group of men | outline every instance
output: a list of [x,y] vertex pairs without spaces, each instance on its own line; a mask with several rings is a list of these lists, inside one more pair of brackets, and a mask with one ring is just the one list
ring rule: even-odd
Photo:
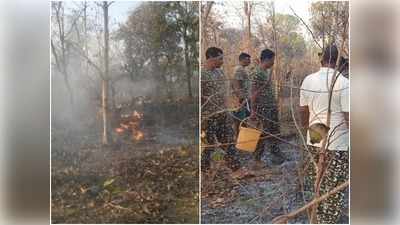
[[[235,171],[241,167],[236,151],[235,144],[239,123],[244,119],[248,117],[252,120],[260,122],[264,131],[261,136],[254,154],[255,162],[262,163],[261,158],[266,148],[270,149],[273,156],[273,163],[281,164],[284,160],[284,155],[280,152],[277,138],[271,138],[268,142],[271,146],[266,146],[267,142],[265,136],[270,134],[276,137],[279,133],[278,111],[274,88],[271,78],[275,57],[274,51],[265,48],[261,53],[259,61],[253,70],[248,72],[246,68],[251,62],[251,58],[249,54],[243,53],[239,55],[239,65],[236,67],[233,82],[230,82],[225,76],[221,67],[223,64],[223,52],[221,48],[212,47],[207,49],[206,54],[206,61],[202,70],[201,79],[201,90],[202,106],[201,110],[202,118],[202,130],[204,130],[208,147],[203,148],[201,160],[201,167],[203,171],[207,171],[210,166],[210,157],[217,144],[226,147],[225,161],[230,168]],[[227,95],[232,95],[237,97],[239,104],[239,109],[233,112],[225,109],[228,108],[226,104]],[[229,92],[229,83],[232,83],[232,87],[233,91]]]
[[[235,146],[238,127],[240,122],[246,119],[260,122],[263,131],[254,154],[255,162],[263,164],[262,157],[266,149],[270,150],[273,164],[282,164],[286,159],[279,147],[279,137],[280,130],[275,87],[272,83],[272,70],[275,58],[275,53],[269,49],[262,50],[256,64],[252,70],[247,69],[251,62],[251,56],[246,53],[239,54],[239,64],[236,68],[232,82],[224,74],[222,69],[223,61],[223,52],[221,48],[211,47],[206,50],[206,60],[201,72],[201,105],[202,129],[205,133],[206,145],[202,147],[201,162],[201,170],[206,173],[210,167],[211,156],[216,147],[222,147],[225,151],[224,159],[228,167],[235,171],[239,170],[241,166]],[[324,194],[348,179],[348,166],[349,136],[348,132],[349,110],[349,82],[347,77],[341,69],[348,68],[348,61],[344,64],[342,59],[337,60],[339,56],[337,46],[329,45],[324,49],[320,56],[321,67],[319,71],[309,75],[303,80],[300,90],[300,115],[301,123],[304,133],[307,137],[308,150],[314,159],[306,159],[307,170],[305,180],[305,190],[309,193],[315,193],[314,184],[316,177],[316,170],[314,162],[321,160],[321,142],[315,142],[310,135],[310,127],[317,126],[324,126],[327,131],[327,167],[320,188],[320,193]],[[331,196],[320,204],[317,210],[317,218],[319,223],[337,223],[344,205],[345,191],[341,191]],[[234,112],[227,110],[226,100],[229,94],[236,96],[239,102],[239,109]],[[344,66],[336,68],[337,61]],[[228,91],[231,87],[232,91]]]

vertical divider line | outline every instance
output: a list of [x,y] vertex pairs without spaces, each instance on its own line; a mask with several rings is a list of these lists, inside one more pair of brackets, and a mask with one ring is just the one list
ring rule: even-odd
[[198,91],[199,91],[198,96],[198,114],[199,119],[198,124],[198,141],[199,145],[198,152],[199,156],[198,161],[199,174],[198,179],[199,179],[199,183],[198,192],[199,190],[198,199],[199,197],[198,203],[199,201],[198,210],[199,224],[201,224],[201,172],[201,70],[202,64],[201,60],[202,52],[202,45],[201,47],[202,42],[201,38],[202,34],[202,19],[201,21],[202,16],[201,11],[201,7],[202,1],[199,1],[198,7],[199,13],[198,12],[199,18],[199,34],[198,32],[199,43],[198,48],[199,46],[198,64],[199,68],[198,83],[199,86]]

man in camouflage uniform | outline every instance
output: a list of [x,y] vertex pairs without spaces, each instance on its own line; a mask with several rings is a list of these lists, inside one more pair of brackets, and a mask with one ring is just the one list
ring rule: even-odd
[[234,122],[235,131],[238,132],[239,128],[240,122],[247,117],[250,116],[250,90],[251,84],[250,80],[249,75],[246,68],[250,65],[251,61],[251,56],[246,53],[241,53],[239,56],[239,65],[235,69],[233,83],[232,81],[233,94],[237,97],[239,101],[240,107],[237,111],[233,113],[235,117]]
[[[240,167],[238,159],[236,157],[236,149],[234,145],[233,121],[228,111],[226,111],[225,97],[227,94],[227,81],[221,69],[223,62],[223,52],[221,49],[214,47],[209,47],[206,52],[206,61],[201,73],[201,105],[202,129],[205,133],[207,145],[214,145],[223,144],[226,149],[226,153],[224,158],[227,164],[232,170],[236,170]],[[201,157],[201,167],[202,171],[207,171],[210,166],[211,155],[216,146],[204,148]]]
[[[321,62],[321,67],[318,72],[308,75],[302,82],[300,93],[300,116],[303,129],[303,133],[307,135],[308,149],[317,165],[322,158],[326,167],[320,186],[320,195],[327,193],[339,185],[347,181],[349,176],[349,135],[348,131],[349,115],[349,80],[340,73],[335,73],[336,61],[338,57],[338,51],[335,45],[330,45],[323,51]],[[345,193],[349,189],[338,192],[330,196],[319,204],[317,208],[317,222],[325,224],[334,224],[338,223],[345,204]],[[305,196],[307,201],[311,201],[312,197],[315,192],[316,169],[311,157],[307,161],[307,167],[305,179]],[[317,125],[323,125],[327,127],[327,110],[329,103],[331,106],[331,111],[330,122],[327,134],[328,140],[325,148],[325,152],[321,152],[323,140],[313,141],[314,131],[310,133],[310,129]],[[331,100],[329,102],[329,90],[330,84],[334,75],[336,79],[333,89]]]
[[[265,49],[261,52],[259,65],[255,67],[250,75],[252,79],[251,114],[251,118],[261,122],[264,131],[274,135],[279,135],[280,129],[278,118],[278,110],[274,87],[271,80],[272,70],[272,66],[274,65],[275,53],[269,49]],[[255,158],[256,162],[261,162],[262,155],[266,147],[266,143],[270,143],[269,148],[272,154],[272,162],[275,164],[281,164],[285,159],[278,146],[278,139],[271,137],[267,139],[265,138],[266,134],[263,133],[257,147],[255,154]]]

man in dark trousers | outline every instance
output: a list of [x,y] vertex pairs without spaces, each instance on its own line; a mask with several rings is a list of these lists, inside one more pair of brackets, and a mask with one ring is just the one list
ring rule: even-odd
[[[251,118],[261,122],[264,131],[273,135],[279,135],[280,129],[278,118],[278,110],[274,86],[272,83],[272,68],[274,64],[275,54],[271,49],[265,49],[261,52],[259,65],[256,66],[250,76],[254,80],[252,81],[251,112]],[[264,137],[269,136],[264,133],[260,137],[255,154],[255,160],[260,164],[262,155],[267,147],[265,143],[269,143],[269,147],[272,157],[272,164],[280,164],[284,162],[285,158],[278,146],[279,140],[271,136],[267,139]]]
[[226,99],[228,88],[228,83],[221,68],[223,61],[223,52],[221,48],[211,47],[206,50],[206,61],[202,69],[201,74],[201,123],[202,129],[205,133],[205,139],[209,147],[204,147],[201,156],[201,167],[202,171],[207,171],[210,166],[211,155],[214,149],[220,144],[220,147],[226,148],[226,153],[224,157],[226,163],[228,167],[235,171],[240,168],[240,164],[237,158],[234,143],[233,121],[226,106]]

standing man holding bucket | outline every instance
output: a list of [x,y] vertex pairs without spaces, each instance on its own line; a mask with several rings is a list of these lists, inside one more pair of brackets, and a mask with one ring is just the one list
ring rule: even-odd
[[233,82],[233,93],[239,100],[240,108],[233,113],[235,117],[234,122],[235,131],[237,134],[239,126],[241,120],[245,119],[246,117],[250,116],[250,92],[251,84],[250,80],[249,75],[246,68],[250,65],[251,61],[251,56],[246,53],[241,53],[239,56],[239,65],[235,67],[235,70]]
[[[272,68],[274,64],[275,54],[271,49],[265,49],[261,52],[259,65],[257,65],[250,76],[253,80],[252,84],[251,109],[251,119],[261,122],[264,131],[277,136],[280,132],[280,128],[278,118],[278,111],[277,102],[275,96],[274,86],[272,84]],[[271,136],[268,141],[271,154],[272,154],[272,163],[277,164],[282,164],[285,160],[284,156],[280,150],[278,144],[278,140]],[[269,135],[262,134],[255,153],[255,159],[257,163],[261,162],[262,155],[265,150],[267,141],[265,137]]]
[[221,147],[226,147],[226,152],[224,159],[228,167],[235,171],[240,168],[240,164],[237,158],[234,143],[233,121],[228,111],[224,111],[226,108],[227,82],[221,67],[223,63],[223,52],[221,48],[211,47],[206,50],[206,61],[201,73],[201,108],[202,130],[205,131],[205,138],[209,147],[204,148],[201,155],[201,171],[206,172],[210,166],[211,155],[217,144],[221,144]]

